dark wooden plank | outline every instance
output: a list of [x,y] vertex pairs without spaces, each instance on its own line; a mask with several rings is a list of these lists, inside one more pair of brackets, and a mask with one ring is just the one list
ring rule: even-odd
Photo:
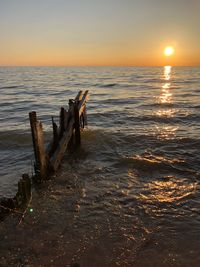
[[64,133],[63,136],[59,142],[56,150],[53,155],[50,159],[50,166],[53,171],[56,171],[65,152],[68,144],[71,138],[73,132],[74,126],[74,120],[72,117],[69,123],[68,128]]

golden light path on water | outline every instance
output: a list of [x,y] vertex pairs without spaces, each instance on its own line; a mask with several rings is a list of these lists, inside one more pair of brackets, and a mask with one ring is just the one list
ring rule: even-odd
[[[154,180],[148,183],[146,183],[142,191],[138,197],[147,213],[156,216],[160,216],[164,211],[160,205],[160,203],[177,203],[181,201],[188,196],[195,193],[197,185],[197,183],[188,182],[187,178],[182,180],[177,177],[173,175],[167,175]],[[172,84],[172,66],[164,66],[163,78],[164,82],[161,87],[161,92],[156,102],[160,107],[155,113],[155,115],[161,118],[165,118],[170,119],[178,112],[173,106],[173,96],[171,84]],[[139,157],[143,160],[144,164],[161,166],[164,166],[166,163],[172,166],[180,163],[184,163],[184,160],[180,158],[175,158],[171,159],[166,156],[153,155],[155,154],[150,152],[145,154],[141,157],[136,155],[135,159]],[[175,138],[178,127],[171,126],[167,121],[163,125],[158,123],[155,127],[155,134],[157,138],[163,141],[173,139]]]
[[164,69],[164,78],[165,82],[162,87],[162,92],[160,98],[160,103],[172,103],[172,94],[170,89],[171,85],[170,81],[171,79],[171,66],[165,66]]
[[[161,118],[165,118],[169,119],[175,116],[176,110],[173,106],[173,95],[171,86],[172,80],[172,66],[164,66],[163,78],[164,82],[162,85],[161,89],[161,93],[157,99],[157,103],[159,104],[161,108],[156,111],[156,116],[160,117]],[[165,125],[164,126],[158,125],[160,126],[156,126],[156,135],[157,135],[159,139],[169,139],[174,138],[175,135],[178,128],[173,126]]]

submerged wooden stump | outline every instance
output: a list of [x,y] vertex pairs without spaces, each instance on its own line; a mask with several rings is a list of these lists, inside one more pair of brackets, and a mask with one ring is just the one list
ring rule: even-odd
[[7,214],[8,215],[10,213],[22,214],[22,210],[24,210],[28,204],[31,198],[32,193],[31,184],[31,180],[28,175],[29,174],[23,174],[21,179],[19,180],[18,185],[18,189],[16,195],[12,198],[2,198],[0,201],[0,220],[3,220]]
[[27,174],[23,174],[22,177],[18,183],[18,191],[15,198],[17,203],[16,203],[17,205],[15,206],[19,207],[23,206],[27,204],[31,197],[31,180]]

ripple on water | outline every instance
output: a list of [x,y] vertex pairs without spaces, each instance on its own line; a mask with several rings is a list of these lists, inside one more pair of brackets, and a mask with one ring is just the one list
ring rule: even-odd
[[176,223],[176,219],[180,218],[184,220],[184,218],[188,213],[188,203],[193,200],[197,192],[198,188],[198,181],[191,181],[190,179],[186,178],[171,176],[166,176],[159,178],[155,179],[150,182],[148,180],[145,184],[144,179],[142,185],[142,186],[136,196],[137,202],[140,207],[150,216],[156,218],[163,218],[161,219],[172,218],[171,222]]

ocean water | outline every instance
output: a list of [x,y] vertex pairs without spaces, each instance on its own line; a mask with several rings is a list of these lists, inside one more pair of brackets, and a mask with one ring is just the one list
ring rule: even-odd
[[[51,116],[57,118],[60,106],[67,106],[69,98],[74,98],[79,90],[89,90],[89,100],[87,104],[88,116],[88,128],[83,132],[81,149],[73,157],[67,154],[63,160],[57,178],[60,186],[53,197],[60,205],[51,210],[48,206],[43,206],[52,222],[50,229],[58,232],[62,226],[54,213],[59,212],[62,206],[62,217],[69,221],[62,230],[62,245],[68,252],[59,256],[67,265],[72,261],[77,261],[83,266],[200,266],[199,250],[200,246],[200,169],[200,67],[171,67],[167,66],[150,68],[126,67],[0,67],[0,196],[11,196],[15,194],[17,183],[23,172],[32,174],[34,162],[28,113],[34,110],[38,112],[38,117],[44,123],[45,137],[47,141],[51,138]],[[59,194],[70,195],[67,203],[59,202]],[[61,265],[56,257],[54,266]]]

